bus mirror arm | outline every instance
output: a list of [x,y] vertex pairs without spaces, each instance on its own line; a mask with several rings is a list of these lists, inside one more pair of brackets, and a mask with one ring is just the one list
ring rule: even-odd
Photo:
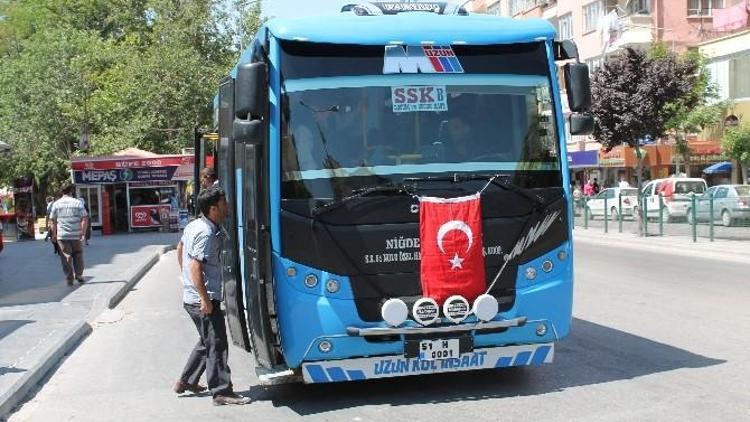
[[259,145],[264,143],[265,135],[265,125],[263,121],[259,120],[249,120],[233,119],[232,135],[233,141],[249,144]]
[[569,116],[569,126],[571,135],[590,135],[593,131],[594,124],[594,120],[590,113],[571,113]]

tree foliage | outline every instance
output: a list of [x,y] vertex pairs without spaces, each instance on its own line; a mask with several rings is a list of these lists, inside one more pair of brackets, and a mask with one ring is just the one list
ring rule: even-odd
[[725,130],[725,135],[722,141],[722,145],[725,152],[729,157],[737,160],[743,163],[750,163],[750,124],[744,122],[742,125],[735,127],[730,127]]
[[[34,176],[42,191],[66,178],[70,158],[77,154],[107,154],[132,146],[160,153],[177,153],[181,147],[192,145],[193,127],[210,125],[212,120],[211,104],[219,79],[226,74],[239,55],[239,43],[247,41],[259,23],[260,2],[207,0],[5,0],[0,3],[0,138],[12,146],[11,152],[0,156],[0,184],[9,183],[13,178],[29,174]],[[85,124],[90,135],[90,150],[83,152],[76,150]]]
[[695,94],[695,88],[699,81],[699,62],[688,56],[681,56],[666,50],[656,49],[650,51],[628,48],[621,53],[607,60],[594,75],[592,82],[592,111],[595,121],[593,136],[608,150],[622,144],[637,146],[639,140],[646,138],[654,139],[665,136],[666,131],[670,128],[670,122],[683,110],[692,110],[700,101],[700,96]]

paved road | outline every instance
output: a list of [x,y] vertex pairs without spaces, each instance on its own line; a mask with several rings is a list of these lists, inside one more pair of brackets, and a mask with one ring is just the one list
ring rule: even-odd
[[396,417],[400,420],[507,420],[666,421],[705,420],[750,421],[750,367],[747,363],[747,335],[750,331],[750,280],[750,264],[737,260],[726,262],[664,252],[646,252],[578,241],[576,253],[577,274],[573,334],[559,346],[554,364],[538,367],[315,386],[293,385],[268,388],[256,387],[247,355],[234,348],[230,352],[235,384],[256,400],[247,407],[214,408],[207,397],[177,397],[168,390],[196,336],[180,306],[174,252],[158,263],[139,285],[116,309],[105,314],[90,337],[61,366],[34,399],[11,418],[11,422],[58,420],[97,421],[170,420],[294,420],[304,415],[311,420],[365,421]]

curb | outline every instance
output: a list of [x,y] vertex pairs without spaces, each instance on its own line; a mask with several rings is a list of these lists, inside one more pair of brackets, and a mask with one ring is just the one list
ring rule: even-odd
[[654,242],[650,242],[645,238],[635,236],[631,237],[622,235],[613,236],[610,238],[604,238],[599,236],[581,235],[576,236],[574,232],[573,239],[574,242],[582,242],[604,246],[616,246],[622,248],[642,251],[661,252],[688,257],[697,257],[711,259],[746,263],[750,257],[750,250],[747,251],[728,248],[726,247],[735,241],[722,241],[711,244],[707,242],[688,243],[684,241],[680,241],[672,243],[668,243],[664,241]]
[[118,291],[113,294],[108,303],[108,308],[113,309],[125,297],[140,280],[160,259],[166,253],[176,248],[174,245],[168,245],[157,251],[148,259],[145,265],[141,266],[134,275],[124,282],[124,284]]
[[[87,336],[93,331],[86,318],[84,318],[43,356],[39,363],[29,369],[23,377],[5,393],[0,396],[0,422],[4,422],[17,407],[28,400],[29,393],[35,388],[41,387],[41,382],[56,369],[66,355],[72,353],[83,340]],[[160,259],[166,253],[176,248],[176,245],[167,245],[155,252],[129,279],[124,281],[123,286],[115,292],[108,302],[108,308],[113,309],[130,291],[140,280]]]
[[41,361],[28,370],[24,376],[7,392],[0,397],[0,421],[4,421],[18,405],[25,401],[28,395],[34,388],[39,387],[40,382],[49,374],[54,371],[57,365],[81,343],[83,339],[92,332],[91,326],[85,321],[81,321],[49,350],[43,357]]

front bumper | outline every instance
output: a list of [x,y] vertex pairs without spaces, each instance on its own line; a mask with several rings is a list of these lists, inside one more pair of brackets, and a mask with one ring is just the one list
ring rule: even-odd
[[318,383],[341,382],[414,375],[509,367],[514,366],[534,366],[552,362],[554,355],[554,345],[550,343],[519,345],[476,349],[472,352],[462,354],[459,358],[430,361],[413,358],[405,358],[401,355],[394,355],[307,363],[303,363],[302,368],[303,379],[305,383]]

